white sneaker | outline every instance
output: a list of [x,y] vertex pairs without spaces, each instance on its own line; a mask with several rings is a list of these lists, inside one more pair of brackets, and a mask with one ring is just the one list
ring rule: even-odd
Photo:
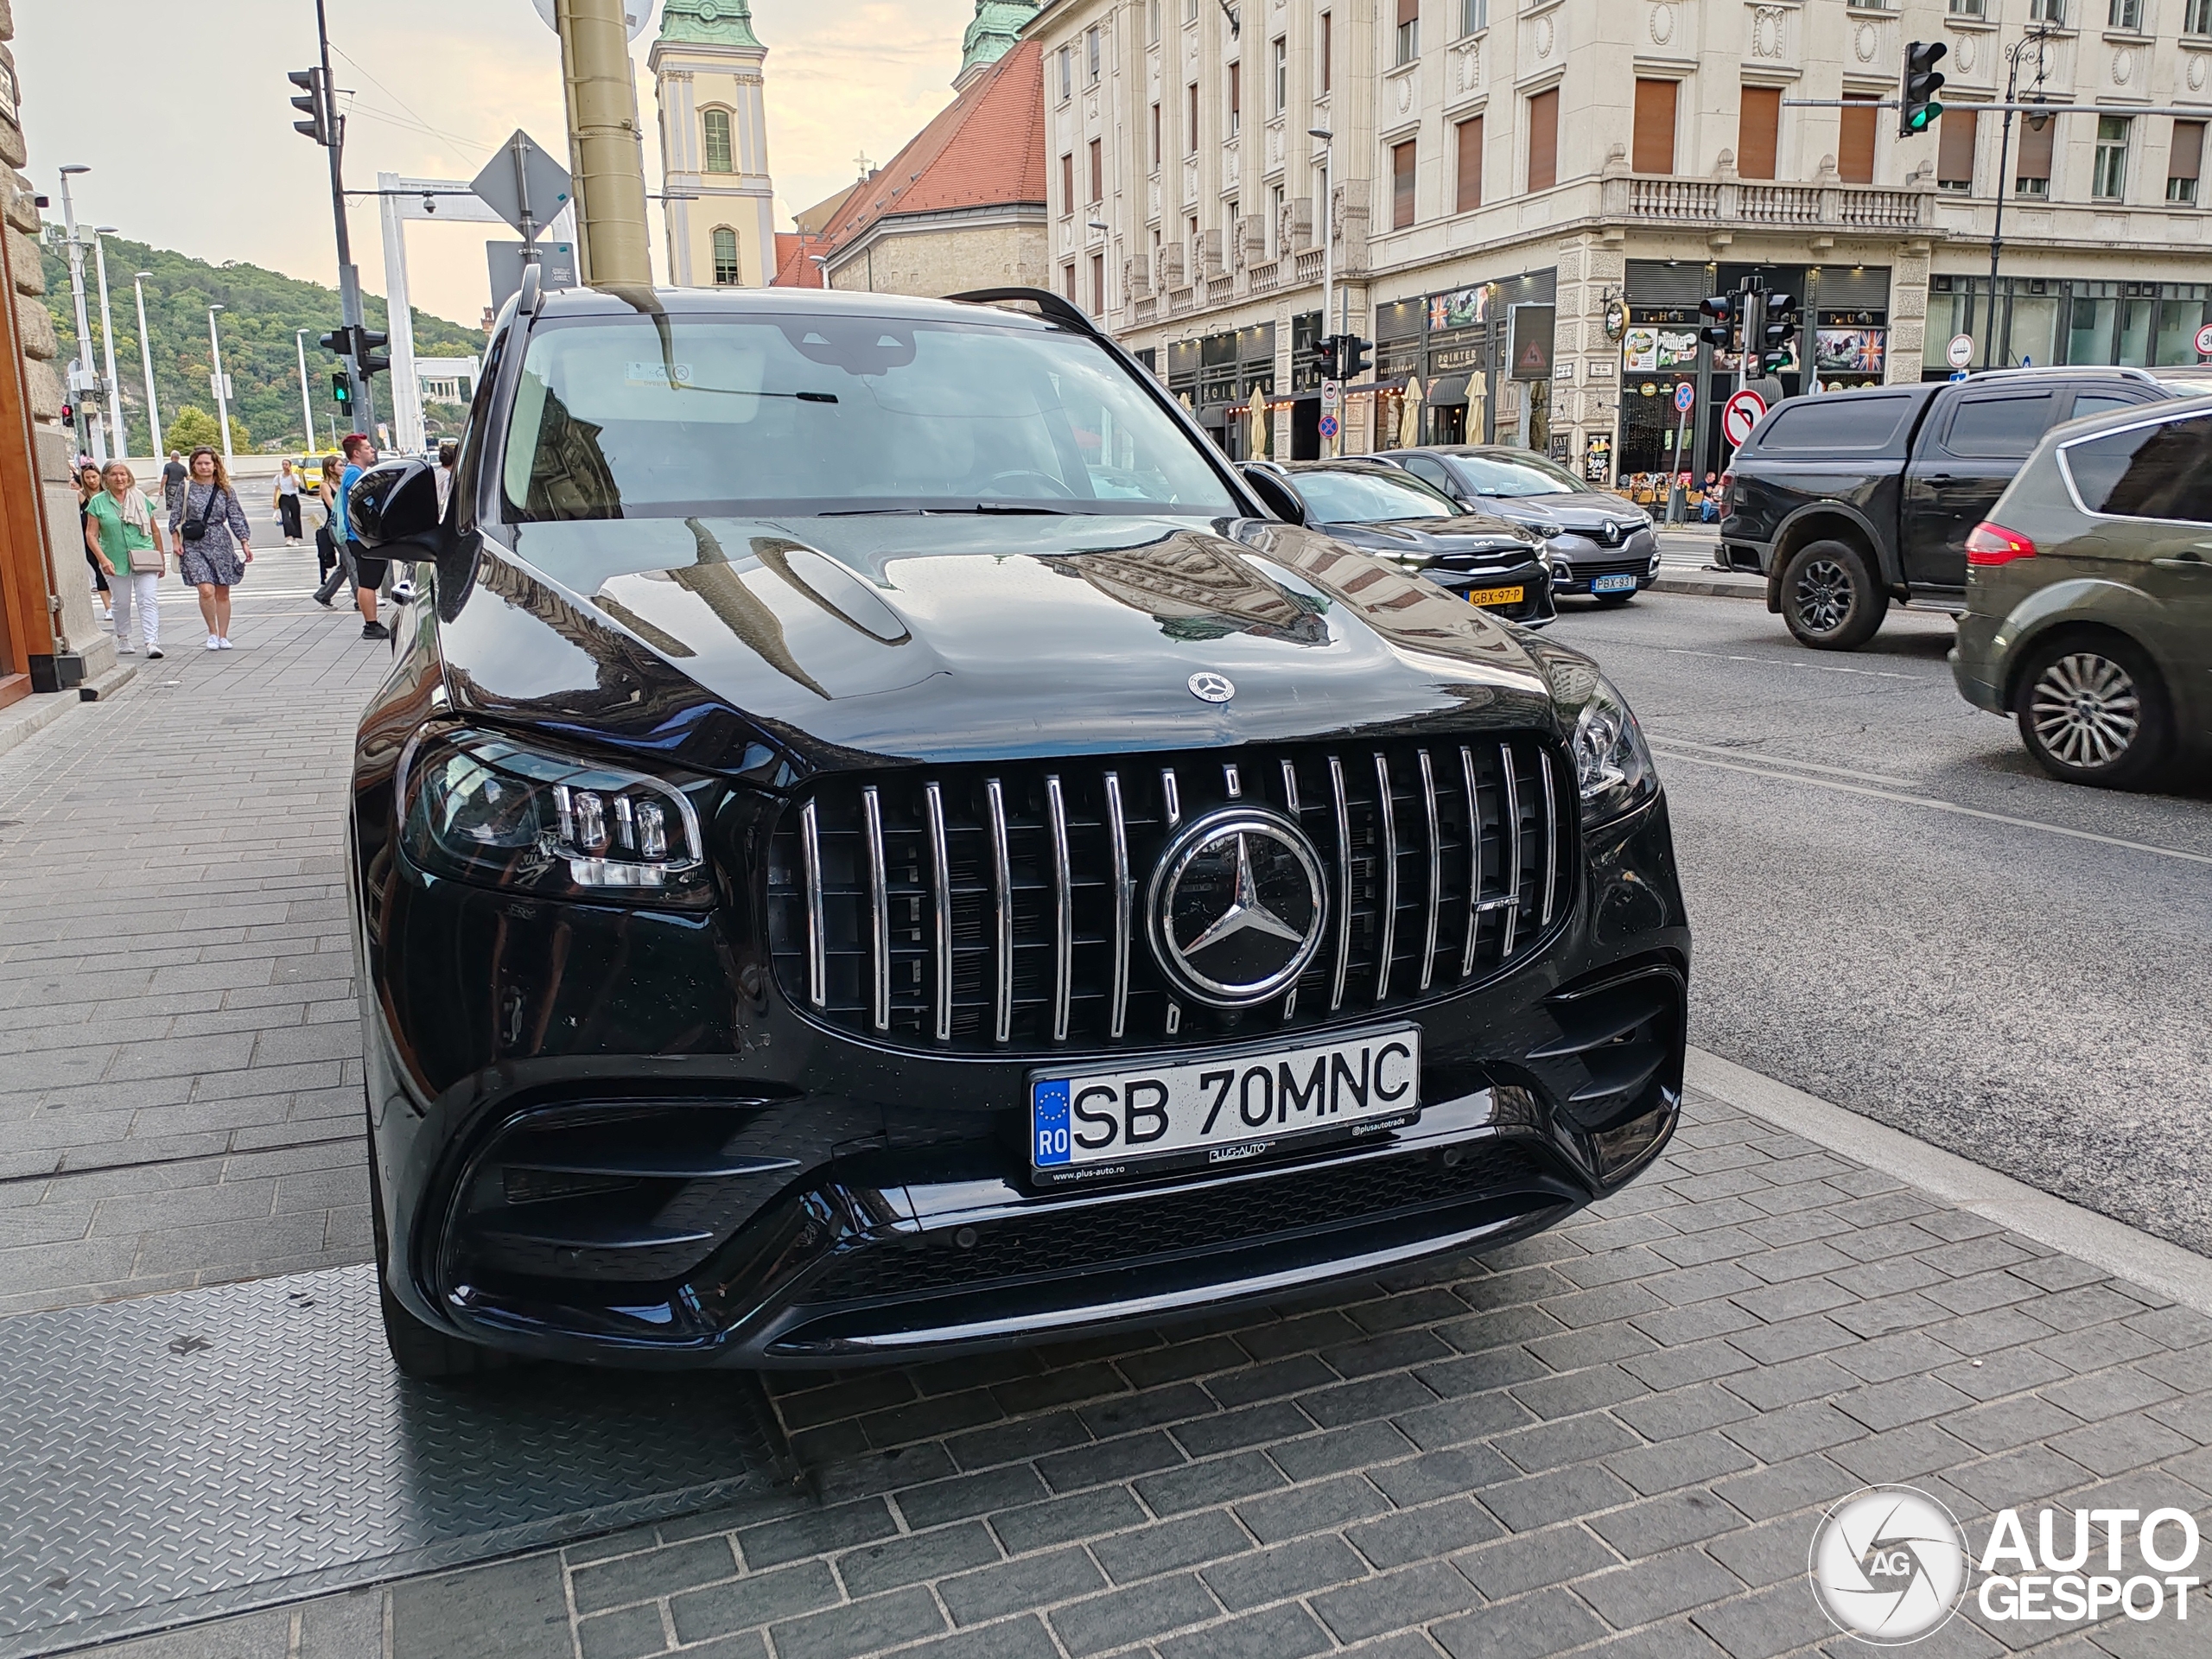
[[211,635],[207,639],[205,648],[209,651],[219,650],[221,642],[218,637]]
[[216,642],[217,647],[221,650],[228,650],[232,649],[232,643],[226,637],[219,637]]
[[146,654],[149,660],[158,660],[164,658],[164,652],[157,645],[148,648]]
[[118,655],[122,658],[137,655],[136,648],[127,644],[118,644]]

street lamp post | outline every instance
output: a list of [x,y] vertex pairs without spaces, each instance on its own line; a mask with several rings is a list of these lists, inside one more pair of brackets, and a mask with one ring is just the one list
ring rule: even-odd
[[98,287],[99,296],[105,369],[113,452],[118,456],[127,455],[130,447],[120,402],[119,380],[116,363],[109,289],[105,269],[104,237],[116,232],[116,226],[96,226],[92,232]]
[[143,282],[154,273],[142,270],[135,273],[134,278],[139,340],[150,437],[150,454],[158,467],[162,454],[162,439],[144,304]]
[[226,307],[219,303],[208,307],[213,372],[212,378],[218,404],[218,416],[222,450],[226,461],[232,458],[232,445],[227,415],[227,391],[220,354],[219,338],[215,315]]
[[76,363],[70,374],[70,404],[77,411],[75,422],[79,453],[86,448],[86,423],[79,397],[85,382],[91,379],[90,332],[84,285],[82,247],[77,237],[70,187],[71,176],[86,173],[91,169],[83,164],[67,164],[60,169],[64,217],[65,243],[69,265],[78,349]]
[[2003,113],[1991,251],[1988,317],[1985,326],[1983,366],[1986,370],[1997,365],[1997,285],[2001,253],[2004,211],[2008,191],[2009,146],[2014,112],[2009,106],[2016,101],[2021,55],[2032,44],[2037,55],[2037,79],[2039,86],[2044,76],[2044,47],[2050,37],[2049,23],[2025,35],[2006,51],[2009,66],[2005,101],[2008,106]]
[[297,329],[296,333],[296,346],[302,403],[302,410],[307,450],[311,452],[317,447],[312,413],[312,402],[304,353],[303,340],[308,329]]
[[[1320,337],[1325,337],[1329,333],[1333,296],[1332,130],[1318,127],[1309,128],[1309,137],[1321,140],[1325,145],[1321,156],[1323,185],[1319,230],[1324,247],[1323,300],[1320,315]],[[1328,441],[1332,455],[1338,453],[1338,438]],[[1324,409],[1325,413],[1336,413],[1341,430],[1342,413]]]

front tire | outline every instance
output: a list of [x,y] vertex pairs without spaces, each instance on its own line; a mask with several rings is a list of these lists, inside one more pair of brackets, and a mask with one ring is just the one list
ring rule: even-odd
[[1856,547],[1837,539],[1812,542],[1795,551],[1785,565],[1780,584],[1782,613],[1792,634],[1802,645],[1821,650],[1853,650],[1864,645],[1878,631],[1889,604],[1889,594],[1879,584],[1864,554]]
[[2171,748],[2172,723],[2164,688],[2149,658],[2132,643],[2109,638],[2078,639],[2048,641],[2033,651],[2019,677],[2014,698],[2015,716],[2024,745],[2040,766],[2055,779],[2093,787],[2128,788],[2138,786],[2162,766]]

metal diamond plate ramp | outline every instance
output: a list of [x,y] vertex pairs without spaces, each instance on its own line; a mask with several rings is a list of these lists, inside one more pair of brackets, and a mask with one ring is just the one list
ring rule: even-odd
[[752,1379],[726,1374],[668,1376],[530,1367],[440,1389],[399,1377],[383,1347],[373,1270],[364,1267],[0,1319],[0,1653],[10,1659],[569,1538],[770,1492],[777,1466]]

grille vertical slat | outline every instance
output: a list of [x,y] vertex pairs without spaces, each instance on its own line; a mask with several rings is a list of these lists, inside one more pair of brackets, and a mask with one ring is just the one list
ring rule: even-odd
[[1053,1041],[1065,1041],[1068,1035],[1072,981],[1073,939],[1073,898],[1065,801],[1060,777],[1050,774],[1045,783],[1052,847],[1053,885],[1053,977],[1052,1006]]
[[938,1043],[950,1040],[952,1022],[953,934],[951,887],[944,807],[941,785],[933,780],[925,786],[924,798],[932,872],[931,898],[933,918],[934,982],[932,987],[932,1035]]
[[1380,942],[1376,955],[1375,1001],[1378,1003],[1387,1001],[1395,941],[1398,893],[1398,847],[1395,825],[1395,806],[1387,755],[1378,751],[1374,754],[1377,793],[1376,810],[1382,880],[1380,899]]
[[1520,788],[1510,744],[1500,745],[1503,818],[1508,841],[1503,874],[1505,890],[1504,897],[1510,900],[1503,907],[1504,920],[1501,951],[1509,957],[1513,951],[1521,906],[1520,893],[1522,862],[1522,806]]
[[1109,770],[1103,779],[1107,812],[1113,899],[1113,925],[1111,982],[1109,1036],[1116,1040],[1124,1035],[1129,985],[1135,885],[1128,849],[1126,816],[1118,773]]
[[817,804],[810,800],[800,811],[800,832],[803,852],[804,887],[808,918],[806,954],[809,1002],[817,1008],[824,1007],[827,999],[826,974],[826,927],[823,887]]
[[871,1004],[871,1024],[878,1033],[889,1030],[891,977],[889,911],[880,797],[879,788],[870,785],[861,791],[862,814],[867,842]]
[[1338,846],[1337,945],[1329,1005],[1332,1014],[1342,1007],[1349,969],[1350,947],[1353,922],[1351,907],[1352,849],[1345,782],[1340,758],[1332,753],[1327,759]]
[[994,1041],[1003,1044],[1011,1038],[1014,976],[1014,920],[1011,864],[1006,808],[1001,781],[995,777],[986,779],[985,790],[993,876],[994,923],[994,982],[993,1022]]
[[1427,899],[1423,950],[1419,978],[1419,988],[1426,992],[1432,984],[1437,948],[1443,887],[1443,870],[1438,794],[1431,755],[1426,748],[1418,752],[1418,766],[1421,782],[1427,834]]
[[[778,980],[823,1022],[874,1039],[956,1052],[1015,1054],[1247,1041],[1263,1030],[1306,1029],[1455,992],[1525,960],[1573,909],[1580,853],[1571,771],[1542,736],[1524,731],[1465,742],[1386,739],[1350,751],[1315,743],[1167,753],[1131,772],[1109,757],[828,774],[811,783],[771,833],[767,929]],[[1179,988],[1148,945],[1136,906],[1177,828],[1235,802],[1284,811],[1306,831],[1322,869],[1321,947],[1299,979],[1263,1009],[1220,1010]]]

